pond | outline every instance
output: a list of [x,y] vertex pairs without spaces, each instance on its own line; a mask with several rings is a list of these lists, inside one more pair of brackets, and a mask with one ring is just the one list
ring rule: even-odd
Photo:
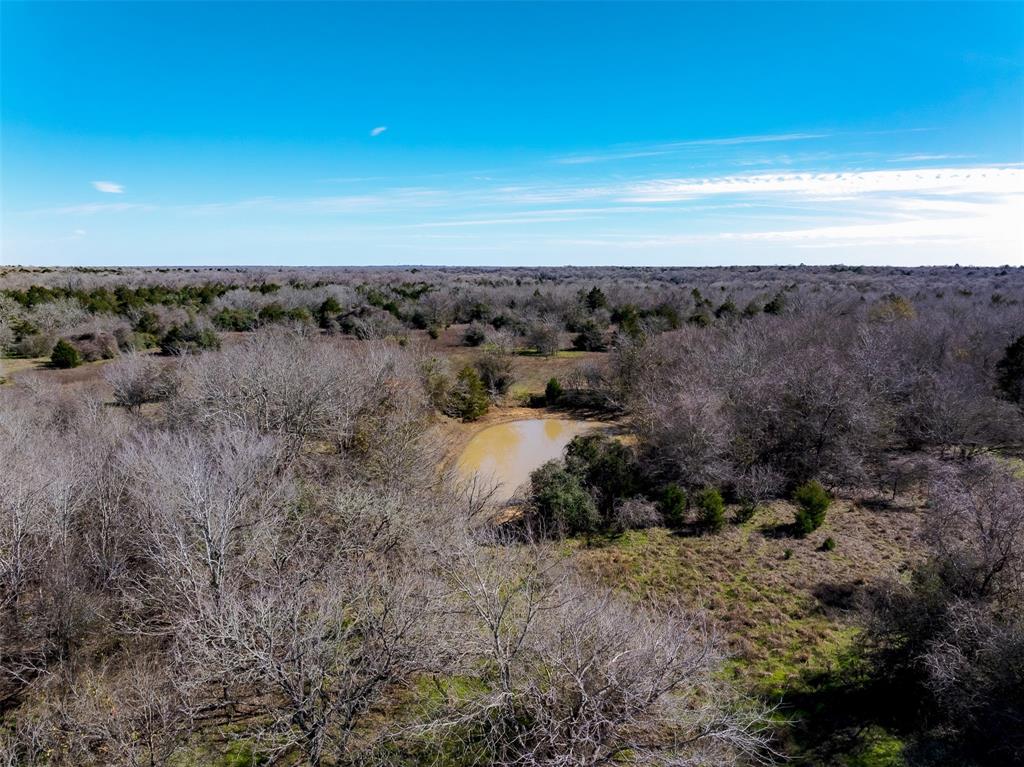
[[500,503],[508,501],[519,487],[529,480],[530,473],[549,460],[561,458],[565,447],[576,436],[602,429],[607,425],[598,422],[547,418],[512,421],[487,427],[473,437],[459,457],[457,464],[460,473],[467,478],[477,475],[486,481],[500,483],[493,500]]

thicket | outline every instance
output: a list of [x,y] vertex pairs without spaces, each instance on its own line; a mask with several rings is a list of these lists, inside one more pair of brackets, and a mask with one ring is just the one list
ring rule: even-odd
[[922,533],[928,554],[905,578],[887,580],[869,595],[866,630],[859,648],[866,672],[865,693],[875,702],[874,716],[886,716],[912,734],[908,756],[932,764],[965,763],[992,765],[1020,764],[1024,757],[1024,731],[1018,726],[1024,717],[1024,482],[1012,463],[989,455],[930,465],[928,485],[929,511]]
[[[599,433],[575,437],[566,448],[564,460],[550,462],[532,474],[527,522],[534,522],[539,532],[550,535],[571,535],[596,532],[617,532],[634,527],[647,527],[661,523],[662,517],[654,503],[646,498],[652,491],[643,477],[632,450],[615,439]],[[564,508],[571,509],[572,513],[557,512],[553,499],[564,499]]]
[[592,496],[584,486],[580,476],[566,468],[561,461],[549,461],[531,474],[531,501],[534,520],[542,533],[558,535],[574,535],[593,532],[600,528],[602,520]]
[[977,306],[931,302],[916,307],[912,317],[904,311],[871,317],[862,304],[828,308],[819,307],[712,328],[687,327],[613,349],[608,358],[607,396],[630,412],[639,440],[640,461],[653,477],[694,490],[709,485],[721,488],[752,512],[763,499],[789,494],[809,480],[835,488],[857,488],[885,482],[889,457],[901,451],[981,451],[989,448],[1018,449],[1024,442],[1024,411],[1013,398],[1019,330],[1024,324],[1021,305]]

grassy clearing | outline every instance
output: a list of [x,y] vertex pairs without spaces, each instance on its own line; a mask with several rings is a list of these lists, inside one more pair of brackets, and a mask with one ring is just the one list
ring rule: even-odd
[[[900,571],[922,554],[917,536],[923,513],[910,507],[870,508],[850,500],[836,500],[821,528],[802,540],[787,534],[795,508],[787,502],[775,502],[744,524],[729,524],[720,535],[679,534],[663,528],[565,542],[561,549],[583,572],[643,603],[704,607],[715,620],[731,655],[722,672],[747,692],[777,707],[779,745],[798,764],[852,767],[895,767],[903,764],[903,740],[878,725],[852,729],[844,713],[864,705],[845,684],[857,672],[851,651],[858,632],[854,604],[857,592],[883,577]],[[839,543],[834,551],[822,550],[822,542],[831,536]]]
[[50,365],[50,361],[48,357],[29,358],[19,357],[3,357],[1,362],[3,374],[10,380],[14,375],[28,371],[42,371],[52,369]]
[[[848,501],[836,502],[823,527],[804,539],[789,537],[785,531],[794,511],[790,503],[776,502],[742,525],[730,525],[719,535],[685,535],[662,529],[630,532],[620,536],[576,540],[570,544],[576,565],[602,583],[622,591],[639,601],[705,607],[715,619],[734,658],[726,669],[751,692],[771,698],[781,697],[812,672],[829,670],[855,634],[852,605],[856,592],[878,578],[903,568],[914,555],[919,514],[915,511],[872,511]],[[836,551],[822,551],[822,542],[831,536],[839,543]]]

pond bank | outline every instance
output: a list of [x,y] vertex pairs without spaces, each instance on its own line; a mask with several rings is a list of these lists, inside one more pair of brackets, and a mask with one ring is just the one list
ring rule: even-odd
[[[493,409],[479,420],[465,423],[450,421],[444,425],[448,443],[442,466],[444,470],[460,471],[460,464],[465,464],[464,455],[474,440],[496,426],[521,423],[552,422],[552,426],[547,427],[547,440],[542,433],[534,434],[533,438],[537,438],[557,444],[557,454],[549,455],[551,450],[537,452],[537,457],[542,459],[531,470],[551,458],[559,457],[565,444],[574,436],[600,429],[610,433],[621,431],[621,420],[615,417],[605,419],[595,418],[572,411],[543,408],[508,407]],[[515,430],[511,430],[504,441],[505,448],[513,447]],[[492,447],[500,446],[502,434],[483,438],[496,443]],[[563,422],[571,425],[563,429],[555,427]],[[541,427],[524,427],[528,429],[538,429]]]
[[465,479],[470,479],[475,475],[487,484],[496,486],[494,501],[501,503],[511,500],[518,489],[529,482],[531,473],[547,462],[562,457],[564,449],[575,437],[607,429],[606,425],[591,421],[550,418],[532,418],[491,425],[472,437],[457,459],[456,468]]

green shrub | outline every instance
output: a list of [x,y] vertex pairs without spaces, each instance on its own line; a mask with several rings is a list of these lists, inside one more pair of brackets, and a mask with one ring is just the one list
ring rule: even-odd
[[707,312],[699,311],[690,315],[687,322],[698,326],[705,327],[711,324],[711,317]]
[[512,318],[505,314],[498,314],[491,319],[490,324],[496,331],[506,327],[510,328],[515,327],[516,323]]
[[687,500],[686,493],[676,483],[670,483],[663,488],[658,504],[658,508],[668,526],[674,528],[682,527],[686,521],[686,504]]
[[545,398],[548,404],[555,404],[562,396],[564,391],[558,379],[553,377],[547,383],[545,389]]
[[252,311],[244,309],[227,309],[226,307],[213,316],[212,321],[218,328],[228,331],[249,331],[254,329],[257,324],[257,317]]
[[311,324],[313,320],[313,316],[306,307],[296,307],[286,312],[286,319],[290,321],[306,324]]
[[704,488],[697,496],[696,502],[700,512],[700,519],[703,526],[708,530],[714,532],[720,531],[725,524],[724,501],[719,491],[715,488]]
[[579,333],[575,337],[573,341],[573,346],[576,350],[585,351],[605,351],[607,347],[605,341],[604,332],[594,321],[590,320],[581,328]]
[[81,358],[77,349],[65,340],[61,339],[54,346],[50,356],[51,362],[55,367],[64,369],[75,368],[81,364]]
[[837,544],[833,537],[827,537],[823,542],[821,547],[823,551],[831,551],[835,550]]
[[783,293],[780,292],[775,295],[764,307],[763,311],[767,314],[774,315],[778,315],[782,313],[786,305],[786,299]]
[[601,434],[592,434],[575,437],[567,446],[565,463],[568,470],[580,478],[584,486],[590,490],[600,511],[610,520],[615,503],[618,499],[633,497],[639,489],[638,476],[639,468],[630,450],[620,442]]
[[565,469],[560,461],[549,461],[531,474],[531,496],[535,513],[546,531],[572,535],[579,533],[595,531],[599,527],[601,520],[592,497],[584,488],[578,476]]
[[737,316],[739,310],[731,298],[725,300],[715,311],[715,317],[719,319],[731,319]]
[[158,316],[152,311],[147,310],[139,313],[133,327],[136,332],[155,336],[159,334],[160,330],[160,324]]
[[220,340],[215,331],[209,328],[202,328],[192,320],[183,325],[173,325],[160,340],[160,349],[163,354],[177,354],[205,350],[215,350],[220,348]]
[[649,316],[653,317],[660,321],[659,324],[663,329],[679,329],[682,325],[682,321],[678,309],[671,305],[663,302],[654,308],[653,312],[644,312]]
[[473,322],[481,321],[486,322],[493,314],[493,310],[489,303],[478,301],[468,308],[468,319]]
[[798,534],[803,537],[817,529],[823,524],[827,510],[831,502],[831,498],[818,481],[809,481],[796,489],[793,498],[798,507],[795,516],[795,523]]
[[286,318],[287,314],[284,308],[279,304],[275,302],[267,305],[260,309],[257,316],[260,322],[265,323],[274,323],[282,321]]
[[489,405],[489,399],[487,391],[477,372],[472,367],[466,366],[458,374],[455,382],[449,394],[446,412],[453,417],[458,417],[465,421],[472,421],[476,420],[487,412]]
[[741,503],[734,516],[734,520],[738,525],[746,522],[753,518],[758,508],[756,503],[748,500]]
[[332,321],[336,321],[336,316],[341,312],[342,308],[339,302],[333,297],[327,297],[319,306],[316,313],[318,323],[321,328],[327,329]]
[[756,300],[751,300],[745,307],[742,312],[742,317],[747,319],[752,318],[762,312],[763,308]]
[[997,385],[1002,393],[1010,400],[1024,406],[1024,336],[1020,336],[1006,348],[1003,357],[996,363]]

